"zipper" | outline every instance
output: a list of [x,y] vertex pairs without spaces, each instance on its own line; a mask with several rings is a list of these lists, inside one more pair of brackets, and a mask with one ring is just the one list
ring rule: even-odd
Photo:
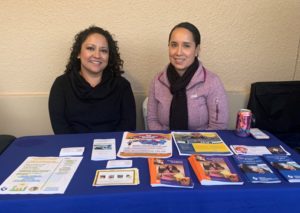
[[218,121],[219,109],[219,99],[217,98],[215,99],[216,107],[216,121]]

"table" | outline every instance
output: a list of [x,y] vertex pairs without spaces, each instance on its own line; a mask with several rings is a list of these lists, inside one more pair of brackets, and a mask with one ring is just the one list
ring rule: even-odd
[[[112,132],[110,133],[80,134],[63,135],[35,136],[22,137],[15,140],[11,145],[0,157],[0,184],[29,156],[58,156],[61,148],[75,146],[85,146],[84,157],[69,185],[65,193],[61,195],[0,195],[0,212],[97,212],[202,212],[241,212],[245,213],[250,212],[300,212],[300,183],[289,183],[282,178],[282,183],[276,184],[252,184],[245,181],[245,184],[240,186],[201,186],[192,171],[192,175],[195,185],[193,189],[175,188],[152,188],[150,184],[147,159],[137,158],[133,159],[133,167],[137,167],[140,172],[140,185],[136,186],[121,186],[93,187],[92,183],[97,169],[104,169],[106,165],[106,161],[91,161],[91,155],[93,139],[98,138],[116,138],[117,148],[119,148],[123,132]],[[299,163],[300,161],[300,156],[272,135],[270,140],[256,140],[250,137],[246,138],[242,138],[235,135],[233,131],[227,130],[217,132],[228,145],[236,144],[253,145],[277,145],[281,144],[286,150],[292,154],[292,158]],[[173,143],[173,157],[178,157],[178,151]]]

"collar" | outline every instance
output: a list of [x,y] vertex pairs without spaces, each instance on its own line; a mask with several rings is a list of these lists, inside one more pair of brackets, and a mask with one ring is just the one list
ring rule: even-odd
[[[207,80],[206,79],[207,72],[205,68],[199,60],[199,66],[193,77],[188,85],[186,89],[191,89],[189,88],[193,87],[198,84],[203,83]],[[170,84],[168,80],[166,71],[167,67],[160,73],[158,77],[158,81],[164,85],[165,86],[169,88],[170,86]]]

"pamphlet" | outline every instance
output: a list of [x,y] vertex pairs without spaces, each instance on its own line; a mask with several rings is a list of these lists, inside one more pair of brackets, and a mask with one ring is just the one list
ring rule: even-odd
[[123,137],[120,148],[118,152],[118,157],[123,158],[134,158],[138,157],[147,158],[151,157],[160,158],[167,158],[172,156],[172,137],[170,133],[166,134],[160,133],[142,133],[124,132]]
[[285,179],[291,183],[296,183],[300,182],[300,165],[294,161],[291,157],[284,155],[265,155],[264,158],[281,174]]
[[91,160],[98,161],[105,160],[116,159],[116,152],[115,143],[115,139],[94,139],[92,152],[91,159]]
[[211,156],[197,155],[193,155],[188,158],[188,159],[198,179],[202,185],[242,185],[243,183],[236,170],[231,163],[229,159],[229,157],[223,156]]
[[273,173],[273,172],[270,168],[263,160],[260,156],[240,155],[234,155],[233,157],[236,161],[238,165],[241,170],[245,175],[250,183],[278,183],[282,181]]
[[60,157],[71,156],[82,156],[85,149],[85,147],[68,147],[66,148],[62,148],[60,151],[59,157],[60,155]]
[[194,154],[209,155],[221,155],[226,156],[231,155],[233,154],[226,144],[224,142],[216,132],[172,132],[172,135],[176,146],[180,155],[190,155]]
[[259,156],[267,154],[280,154],[291,155],[281,146],[254,146],[236,145],[231,145],[230,147],[233,151],[235,154],[240,155],[259,155]]
[[97,170],[96,173],[93,183],[93,186],[111,186],[130,185],[137,185],[140,183],[139,178],[139,170],[136,168],[132,168],[128,169],[121,169],[101,170]]
[[83,157],[28,157],[0,186],[0,194],[63,194],[72,178],[80,163]]
[[190,173],[186,159],[167,159],[149,158],[148,160],[150,175],[151,186],[154,187],[175,187],[192,188],[194,187],[194,183],[193,183],[191,178]]
[[271,154],[271,152],[265,147],[267,146],[254,146],[236,145],[232,145],[230,146],[233,151],[236,155],[258,155]]

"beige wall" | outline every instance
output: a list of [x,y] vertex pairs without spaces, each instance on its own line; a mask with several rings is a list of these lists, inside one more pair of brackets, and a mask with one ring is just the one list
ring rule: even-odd
[[[202,36],[201,59],[206,67],[218,74],[222,79],[230,98],[232,116],[235,116],[235,110],[245,102],[251,83],[257,81],[300,80],[300,61],[299,57],[300,27],[300,0],[166,0],[162,1],[154,0],[88,0],[84,1],[68,0],[62,1],[32,0],[12,0],[8,1],[0,0],[0,132],[18,135],[45,134],[52,134],[47,113],[47,97],[54,78],[63,72],[74,35],[79,31],[93,24],[103,27],[114,34],[119,43],[121,55],[125,63],[126,76],[131,82],[139,105],[147,93],[149,83],[153,76],[165,66],[168,61],[167,48],[168,33],[173,26],[182,21],[190,21],[200,28]],[[139,117],[139,126],[141,129],[141,121]]]

